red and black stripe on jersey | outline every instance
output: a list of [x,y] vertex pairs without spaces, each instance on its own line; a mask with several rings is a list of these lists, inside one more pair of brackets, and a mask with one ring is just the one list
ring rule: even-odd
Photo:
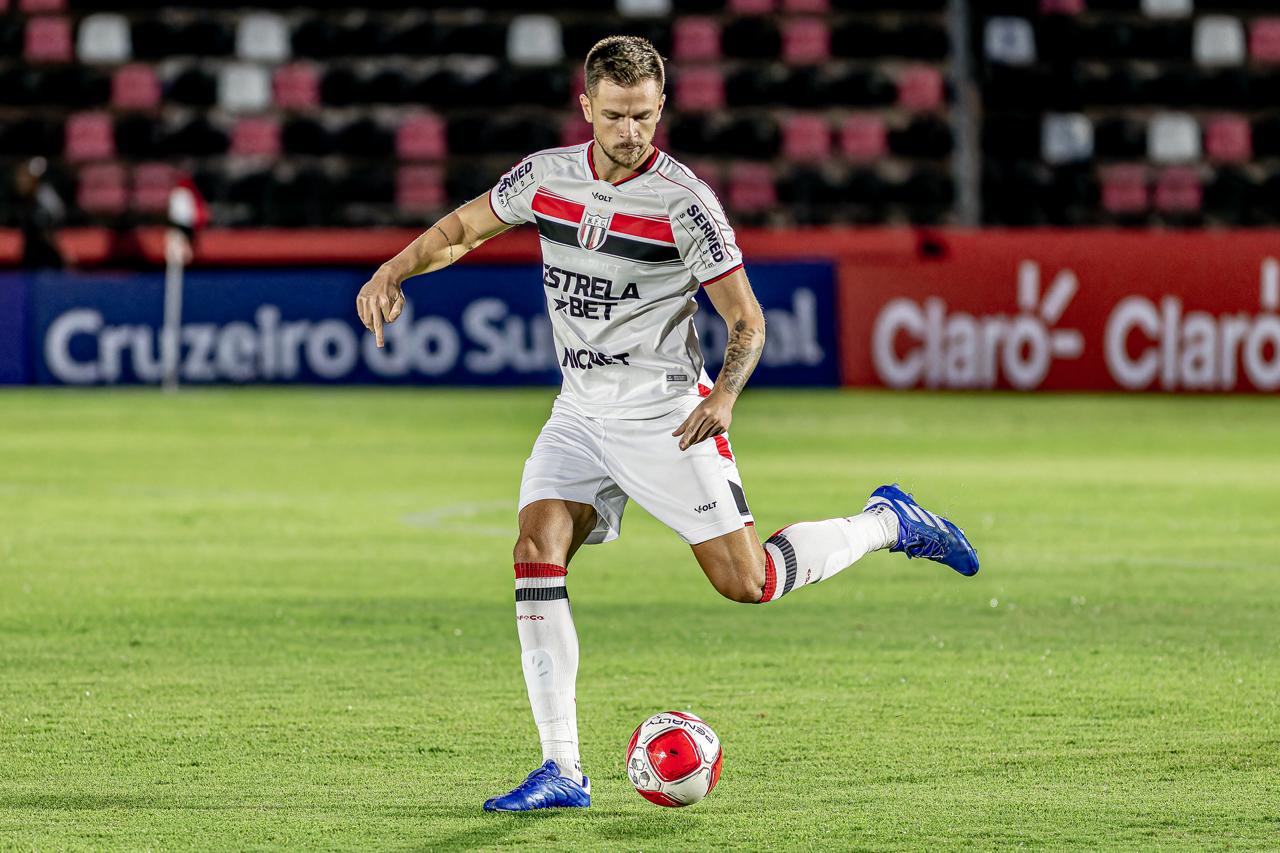
[[[629,214],[617,212],[610,219],[607,236],[601,245],[594,251],[640,263],[655,264],[682,263],[671,229],[670,221],[665,218]],[[534,197],[531,205],[540,235],[545,240],[572,248],[583,249],[578,240],[578,230],[585,212],[585,205],[551,192],[540,187]]]

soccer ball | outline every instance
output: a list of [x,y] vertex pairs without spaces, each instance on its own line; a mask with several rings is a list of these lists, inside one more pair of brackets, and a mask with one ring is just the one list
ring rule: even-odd
[[722,753],[719,737],[704,721],[692,714],[668,711],[653,715],[639,725],[631,736],[626,755],[628,776],[640,795],[651,802],[663,806],[680,808],[701,801],[715,786],[721,773]]

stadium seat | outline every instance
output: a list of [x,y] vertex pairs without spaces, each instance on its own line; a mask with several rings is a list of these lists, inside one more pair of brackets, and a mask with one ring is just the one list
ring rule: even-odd
[[984,53],[990,62],[1012,66],[1028,66],[1034,64],[1037,58],[1035,36],[1031,23],[1024,18],[997,16],[987,20],[984,29]]
[[782,13],[787,14],[802,14],[825,15],[830,12],[830,5],[829,0],[782,0]]
[[[395,141],[394,134],[380,123],[370,118],[359,118],[340,130],[335,136],[335,143],[337,151],[357,159],[386,159],[395,152]],[[552,145],[538,145],[537,149],[552,147]]]
[[897,82],[897,104],[901,107],[912,110],[930,110],[940,108],[945,101],[944,82],[942,76],[937,69],[929,66],[911,66],[902,71]]
[[702,67],[684,70],[675,78],[674,95],[675,106],[680,110],[690,112],[709,111],[719,109],[725,105],[725,81],[719,69],[712,67]]
[[123,116],[116,121],[115,130],[116,150],[121,157],[127,159],[137,159],[158,158],[165,155],[164,144],[164,128],[150,115],[134,113]]
[[1200,211],[1203,199],[1203,193],[1200,177],[1196,169],[1192,167],[1172,167],[1162,171],[1157,177],[1154,196],[1154,206],[1160,213],[1178,214],[1195,213]]
[[138,109],[153,109],[159,105],[161,98],[160,84],[152,66],[140,63],[134,63],[117,68],[111,79],[111,103],[113,107],[123,110]]
[[1244,171],[1232,168],[1224,168],[1219,170],[1212,181],[1204,190],[1202,204],[1215,218],[1231,225],[1245,225],[1254,223],[1254,206],[1258,193],[1258,186]]
[[726,11],[733,15],[769,15],[775,11],[775,0],[728,0]]
[[334,147],[333,135],[321,122],[308,118],[295,118],[284,125],[281,140],[285,150],[292,153],[320,157],[332,154]]
[[304,20],[294,29],[291,39],[292,54],[297,57],[307,57],[319,59],[329,58],[340,52],[340,33],[333,23],[323,17],[315,17]]
[[1138,122],[1124,118],[1100,119],[1095,126],[1094,145],[1097,156],[1103,158],[1125,159],[1143,157],[1147,152],[1148,129]]
[[670,15],[672,11],[672,0],[616,0],[616,7],[619,14],[628,17],[660,17],[664,18]]
[[673,59],[679,62],[705,61],[719,59],[721,50],[720,46],[721,32],[719,22],[713,17],[678,17],[673,26]]
[[743,117],[724,125],[716,136],[716,143],[725,155],[755,160],[766,160],[774,158],[780,151],[781,137],[777,124],[770,116],[761,115]]
[[131,28],[131,39],[132,56],[141,59],[159,59],[167,57],[177,52],[175,48],[180,34],[179,28],[165,21],[156,19],[133,20]]
[[1042,158],[1051,165],[1061,165],[1067,163],[1090,160],[1093,156],[1093,125],[1086,115],[1079,113],[1064,114],[1048,113],[1043,116],[1041,134]]
[[1259,63],[1280,63],[1280,18],[1273,17],[1256,19],[1251,25],[1249,32],[1249,53],[1252,60]]
[[143,163],[134,168],[130,205],[135,210],[143,213],[154,214],[167,209],[169,194],[176,182],[176,174],[172,166],[162,163]]
[[1129,215],[1145,213],[1150,205],[1150,195],[1148,189],[1146,168],[1138,165],[1118,165],[1102,169],[1102,202],[1104,210],[1114,215]]
[[266,12],[252,12],[241,17],[237,25],[235,41],[235,55],[241,60],[263,62],[286,62],[291,54],[290,36],[284,20],[277,14]]
[[917,59],[946,60],[950,52],[950,40],[945,28],[931,23],[913,22],[904,24],[892,31],[889,43],[882,49],[883,53],[903,56]]
[[1193,9],[1193,0],[1141,0],[1141,10],[1144,15],[1154,18],[1177,18],[1191,16]]
[[834,27],[831,34],[831,52],[838,56],[854,58],[870,58],[880,56],[891,39],[891,33],[876,23],[856,18]]
[[227,132],[216,126],[206,116],[198,115],[170,133],[164,141],[164,147],[162,153],[171,156],[196,157],[209,157],[222,155],[228,152],[231,144],[231,139]]
[[1158,164],[1176,164],[1192,162],[1200,158],[1201,150],[1201,135],[1196,121],[1191,115],[1184,113],[1158,113],[1151,118],[1148,128],[1148,159]]
[[1040,0],[1039,11],[1041,15],[1077,15],[1083,13],[1085,6],[1084,0]]
[[849,116],[842,121],[840,131],[840,143],[841,151],[845,157],[854,162],[870,162],[882,158],[887,150],[887,133],[884,120],[881,116],[873,114]]
[[127,209],[128,195],[124,166],[117,163],[100,163],[86,166],[80,171],[76,197],[77,205],[89,215],[119,216]]
[[128,61],[132,54],[131,33],[126,19],[122,15],[111,13],[95,13],[82,20],[77,35],[77,56],[82,63],[118,63]]
[[[402,122],[396,132],[396,154],[400,160],[443,160],[448,151],[445,121],[433,113],[414,114]],[[576,123],[590,131],[590,126],[583,122],[580,117],[576,117]]]
[[771,167],[765,164],[745,163],[734,163],[729,169],[729,204],[732,209],[742,214],[763,213],[775,208],[777,200],[773,174]]
[[231,135],[230,152],[233,156],[248,157],[278,157],[281,151],[281,128],[278,119],[268,116],[245,117],[238,120]]
[[568,116],[563,119],[560,126],[560,139],[559,144],[564,147],[590,141],[592,137],[592,129],[591,125],[583,121],[580,115],[576,116]]
[[397,208],[406,213],[429,213],[445,207],[446,197],[442,168],[438,166],[413,165],[400,167],[397,172],[395,197]]
[[782,123],[782,154],[788,160],[804,162],[823,161],[831,156],[831,129],[826,118],[819,115],[807,115],[799,114],[786,117]]
[[1237,65],[1245,62],[1245,39],[1243,27],[1240,20],[1234,17],[1217,15],[1210,15],[1199,18],[1196,22],[1193,39],[1193,55],[1196,62],[1203,66],[1216,66]]
[[271,81],[267,70],[263,66],[245,63],[232,63],[222,67],[219,71],[218,80],[218,103],[221,108],[231,113],[263,111],[271,105]]
[[1204,145],[1208,158],[1216,162],[1245,163],[1253,158],[1251,128],[1247,119],[1242,116],[1229,115],[1215,117],[1209,121],[1205,131]]
[[233,32],[228,24],[219,19],[207,17],[201,17],[184,27],[175,34],[175,42],[169,52],[177,54],[189,54],[199,56],[228,56],[232,54],[235,42]]
[[108,159],[114,157],[116,153],[114,130],[110,116],[104,111],[72,114],[66,122],[64,155],[69,162],[78,162]]
[[507,30],[506,43],[507,59],[514,65],[547,65],[560,62],[565,57],[559,21],[553,16],[533,14],[514,17]]
[[23,58],[30,62],[70,62],[73,58],[71,27],[69,19],[63,17],[45,16],[30,18],[26,25]]
[[890,151],[899,156],[926,159],[940,159],[950,155],[954,142],[952,130],[947,122],[933,115],[920,115],[912,118],[907,127],[900,130],[889,131],[888,142]]
[[67,0],[19,0],[18,5],[18,10],[26,14],[37,14],[67,11]]
[[209,73],[198,67],[194,67],[181,72],[170,84],[167,91],[167,99],[183,105],[199,107],[209,107],[217,102],[218,86],[217,82]]
[[782,28],[782,56],[785,61],[794,65],[820,63],[830,58],[831,48],[831,33],[825,21],[815,18],[804,17],[787,20]]
[[294,63],[276,69],[272,82],[274,100],[277,106],[283,109],[305,110],[317,107],[320,102],[320,80],[315,68],[308,63]]

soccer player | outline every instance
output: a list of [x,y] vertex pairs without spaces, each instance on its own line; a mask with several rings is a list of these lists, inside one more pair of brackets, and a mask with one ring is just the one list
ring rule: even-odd
[[[760,544],[728,437],[734,404],[762,353],[766,327],[722,206],[707,184],[651,143],[665,103],[663,61],[652,45],[642,38],[616,36],[600,40],[586,56],[582,113],[593,129],[593,142],[533,153],[512,167],[489,192],[444,217],[378,270],[356,298],[359,317],[383,345],[383,325],[394,322],[403,309],[403,281],[446,267],[494,235],[524,223],[536,224],[541,238],[544,291],[563,374],[563,387],[523,469],[514,555],[516,618],[526,685],[545,762],[513,790],[484,802],[485,810],[514,811],[590,805],[589,783],[580,766],[575,706],[578,645],[565,585],[568,564],[579,547],[617,538],[625,505],[632,498],[686,541],[714,589],[735,602],[770,604],[799,588],[829,579],[871,551],[886,549],[940,562],[967,576],[978,571],[977,555],[959,527],[923,508],[896,486],[880,486],[857,515],[790,524]],[[702,287],[728,327],[724,364],[713,383],[706,373],[693,321],[696,290]]]

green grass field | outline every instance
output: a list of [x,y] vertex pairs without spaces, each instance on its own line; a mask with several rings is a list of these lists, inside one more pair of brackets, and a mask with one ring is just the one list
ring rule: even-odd
[[[595,806],[583,813],[484,815],[480,802],[520,780],[540,759],[523,685],[513,619],[511,549],[519,470],[550,404],[551,392],[290,389],[159,392],[9,391],[0,394],[0,849],[506,849],[599,850],[1093,848],[1280,849],[1280,399],[749,392],[738,407],[734,444],[760,530],[859,510],[871,487],[897,479],[966,527],[984,560],[981,574],[966,580],[935,564],[876,553],[833,580],[760,608],[719,599],[679,540],[633,504],[618,542],[582,550],[568,577],[583,652],[578,693],[585,770],[593,777]],[[690,708],[716,727],[726,746],[723,781],[705,802],[682,811],[655,808],[629,789],[621,754],[632,728],[651,712]]]

